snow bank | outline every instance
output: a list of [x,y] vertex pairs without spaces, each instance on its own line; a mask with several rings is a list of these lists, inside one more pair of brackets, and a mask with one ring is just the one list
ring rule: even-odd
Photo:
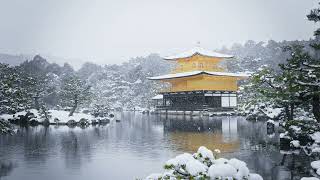
[[320,180],[320,179],[319,179],[315,177],[304,177],[300,179],[303,180]]
[[264,180],[261,176],[257,174],[251,174],[248,169],[246,163],[237,159],[233,158],[229,160],[224,158],[216,159],[212,151],[203,146],[201,146],[196,153],[192,155],[188,153],[181,154],[172,159],[171,159],[166,162],[164,167],[166,171],[162,174],[151,174],[145,179],[149,180],[168,179],[221,179],[244,180]]
[[56,119],[60,120],[57,122],[62,123],[66,123],[70,120],[76,120],[74,121],[78,122],[82,119],[87,119],[85,120],[92,121],[94,118],[95,117],[89,114],[79,113],[74,113],[73,116],[69,116],[69,113],[71,113],[67,111],[55,110],[49,110],[49,115],[51,115],[51,118],[49,119],[50,123],[55,123],[54,119],[55,120]]
[[[49,118],[49,122],[52,123],[66,123],[71,120],[78,122],[81,120],[85,120],[89,122],[96,119],[95,117],[89,114],[81,113],[73,113],[73,116],[69,116],[70,111],[56,110],[49,110],[48,112]],[[6,114],[0,115],[0,119],[8,120],[11,119],[17,119],[21,114],[21,116],[25,116],[28,112],[35,114],[34,115],[33,119],[37,121],[42,122],[45,120],[42,116],[38,110],[34,109],[30,109],[29,111],[22,111],[12,115]]]
[[2,114],[1,116],[0,114],[0,119],[7,121],[10,119],[13,119],[13,115],[7,114]]
[[21,116],[25,116],[28,112],[33,113],[36,117],[39,113],[38,110],[34,109],[29,109],[31,110],[18,112],[14,114],[4,114],[0,115],[0,119],[6,120],[7,121],[11,119],[18,119],[20,115]]

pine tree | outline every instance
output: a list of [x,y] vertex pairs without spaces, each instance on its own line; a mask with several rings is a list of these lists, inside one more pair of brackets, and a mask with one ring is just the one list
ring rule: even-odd
[[8,113],[12,114],[23,110],[29,109],[32,102],[32,100],[29,89],[26,87],[30,87],[31,83],[29,77],[24,76],[14,67],[9,67],[8,65],[4,64],[0,64],[0,113]]
[[73,108],[71,108],[69,116],[72,116],[78,106],[84,103],[89,101],[91,99],[90,86],[89,86],[78,77],[76,75],[72,75],[64,78],[63,80],[60,94],[61,98],[61,104],[64,106],[69,106]]
[[[311,97],[312,110],[314,115],[318,122],[320,122],[320,28],[317,28],[314,33],[315,39],[312,41],[310,45],[313,50],[313,56],[303,63],[303,64],[306,68],[306,72],[303,80],[300,84],[304,86],[308,91],[309,93],[309,97]],[[314,8],[307,16],[308,20],[313,22],[318,23],[320,22],[320,8]]]

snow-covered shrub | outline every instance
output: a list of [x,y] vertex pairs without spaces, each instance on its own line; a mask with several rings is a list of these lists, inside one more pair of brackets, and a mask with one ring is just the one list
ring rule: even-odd
[[[210,180],[208,179],[217,180],[223,180],[227,179],[234,180],[262,180],[263,178],[259,175],[250,173],[245,162],[239,160],[234,158],[229,160],[222,158],[217,158],[213,152],[205,147],[201,145],[196,153],[192,154],[186,153],[179,155],[174,158],[167,161],[164,166],[165,172],[161,174],[157,173],[156,174],[152,174],[145,178],[147,180],[164,180],[168,179],[172,180],[179,179],[193,179]],[[215,150],[215,153],[220,153],[220,150]]]
[[310,155],[314,153],[320,153],[320,124],[315,121],[305,120],[291,120],[293,121],[288,121],[281,124],[281,125],[285,130],[285,132],[280,134],[280,137],[282,142],[284,141],[289,142],[291,147],[296,148],[301,148],[305,150],[306,154]]
[[109,106],[105,105],[101,105],[95,104],[92,110],[91,114],[95,117],[107,117],[110,110]]
[[6,133],[12,134],[14,132],[14,128],[13,127],[8,121],[1,119],[0,120],[0,134],[8,134]]
[[318,175],[320,176],[320,160],[316,161],[311,162],[311,166],[315,171],[317,174]]

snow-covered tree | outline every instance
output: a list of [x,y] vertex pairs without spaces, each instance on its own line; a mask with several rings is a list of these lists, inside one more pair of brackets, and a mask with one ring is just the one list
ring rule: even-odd
[[61,105],[65,107],[66,106],[72,107],[71,108],[69,116],[72,116],[75,111],[78,107],[78,106],[87,102],[91,99],[91,94],[90,89],[91,87],[87,85],[84,81],[80,80],[80,78],[75,75],[71,75],[64,78],[62,82],[61,93],[60,91],[61,101]]
[[13,113],[24,110],[30,108],[30,107],[32,103],[31,93],[28,91],[31,84],[30,78],[28,77],[22,76],[20,72],[14,67],[9,67],[8,65],[4,64],[0,64],[0,113]]

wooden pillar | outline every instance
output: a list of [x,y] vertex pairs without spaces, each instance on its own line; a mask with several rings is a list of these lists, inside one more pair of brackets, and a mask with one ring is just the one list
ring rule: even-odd
[[202,109],[205,105],[205,93],[206,92],[202,91],[202,97],[203,95],[202,100]]

